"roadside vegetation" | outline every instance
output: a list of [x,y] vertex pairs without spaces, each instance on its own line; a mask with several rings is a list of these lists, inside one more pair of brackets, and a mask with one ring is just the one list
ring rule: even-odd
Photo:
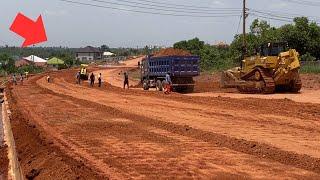
[[[307,73],[320,73],[320,66],[317,60],[320,60],[320,26],[318,26],[316,22],[311,22],[305,17],[296,17],[292,24],[286,24],[280,27],[273,27],[265,21],[256,19],[252,23],[249,31],[246,36],[247,46],[247,53],[249,56],[255,54],[259,45],[274,42],[287,42],[289,47],[297,50],[300,54],[302,65],[301,71]],[[219,43],[215,45],[207,44],[197,38],[178,42],[173,45],[174,48],[186,50],[190,51],[193,55],[197,55],[201,57],[200,66],[202,71],[209,72],[224,70],[232,67],[239,66],[242,58],[242,46],[243,34],[236,34],[231,44]],[[0,74],[26,71],[31,72],[39,72],[42,70],[33,66],[29,66],[17,69],[14,65],[14,61],[22,57],[28,56],[32,54],[45,58],[57,57],[65,62],[65,68],[81,64],[82,62],[75,60],[75,48],[59,47],[33,47],[27,48],[11,47],[5,46],[7,47],[0,47]],[[141,48],[111,48],[106,45],[103,45],[99,48],[103,51],[110,51],[120,56],[126,57],[144,54],[152,54],[160,49],[157,47],[152,47],[148,46]]]
[[305,62],[303,63],[301,68],[300,71],[302,73],[306,73],[310,74],[311,73],[316,74],[320,74],[320,61],[316,62]]
[[[265,21],[254,20],[250,27],[250,32],[246,35],[246,39],[248,48],[247,51],[249,56],[255,54],[259,45],[274,42],[287,42],[289,47],[295,49],[300,53],[300,57],[303,65],[301,71],[311,73],[316,73],[320,72],[320,67],[316,60],[320,60],[320,27],[315,22],[311,22],[305,17],[298,17],[294,19],[293,24],[287,24],[280,27],[279,28],[273,27]],[[224,70],[235,66],[239,66],[242,56],[242,46],[243,34],[235,35],[234,39],[230,45],[224,44],[222,43],[214,45],[206,44],[197,38],[185,41],[181,41],[174,44],[174,48],[182,49],[190,51],[193,55],[198,55],[202,58],[200,64],[202,71],[211,71]]]
[[[31,55],[35,55],[44,58],[49,58],[56,57],[64,61],[66,64],[58,68],[61,69],[79,65],[84,63],[75,59],[75,54],[76,48],[60,47],[30,47],[26,48],[14,47],[4,46],[6,47],[0,47],[0,77],[8,74],[17,73],[29,72],[30,73],[38,73],[44,71],[44,68],[38,67],[31,65],[25,66],[18,68],[15,67],[15,61],[19,60],[23,57],[26,57]],[[109,51],[114,53],[118,56],[128,57],[129,56],[135,56],[147,53],[147,51],[154,52],[160,48],[158,47],[154,47],[132,48],[110,48],[106,45],[103,45],[99,48],[104,52]]]

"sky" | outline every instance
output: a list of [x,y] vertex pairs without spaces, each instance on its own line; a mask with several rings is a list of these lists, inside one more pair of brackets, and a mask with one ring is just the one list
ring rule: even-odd
[[[1,0],[0,13],[0,45],[19,46],[23,43],[24,39],[9,30],[10,27],[16,15],[20,12],[34,20],[41,14],[46,28],[48,41],[37,45],[38,46],[54,46],[83,47],[88,45],[95,46],[100,46],[105,44],[111,47],[143,47],[147,45],[166,46],[170,46],[177,41],[190,39],[195,37],[199,38],[207,43],[214,44],[221,41],[229,43],[232,42],[234,35],[242,31],[242,25],[239,26],[241,12],[235,12],[237,15],[233,17],[178,17],[131,12],[105,8],[101,8],[68,3],[57,0]],[[247,7],[251,9],[255,9],[267,11],[273,11],[303,15],[308,16],[320,16],[319,7],[315,7],[289,3],[285,0],[247,0]],[[208,7],[204,13],[213,13],[208,16],[218,12],[210,9],[225,8],[242,8],[242,0],[177,0],[173,1],[165,0],[148,0],[147,2],[158,2],[158,4],[163,5],[162,3],[172,3],[181,5],[201,7]],[[110,0],[100,0],[100,5],[107,7],[114,7],[131,11],[134,10],[156,12],[156,10],[146,8],[142,9],[120,5],[101,3],[102,1],[106,2],[125,3],[124,1]],[[268,22],[273,26],[277,27],[289,22],[268,19]],[[73,1],[85,3],[98,4],[98,1],[86,0],[73,0]],[[247,19],[249,25],[255,17],[250,13]],[[145,3],[147,1],[140,0],[124,0],[127,1]],[[181,8],[178,10],[183,11],[184,6],[175,6]],[[161,13],[169,13],[165,11]]]

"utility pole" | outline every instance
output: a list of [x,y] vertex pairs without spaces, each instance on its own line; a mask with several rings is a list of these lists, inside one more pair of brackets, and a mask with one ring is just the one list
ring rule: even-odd
[[243,18],[243,45],[242,43],[243,53],[242,51],[243,55],[243,57],[244,59],[247,53],[247,49],[246,36],[246,22],[247,14],[246,10],[247,12],[246,5],[246,0],[243,0],[243,16],[242,14]]

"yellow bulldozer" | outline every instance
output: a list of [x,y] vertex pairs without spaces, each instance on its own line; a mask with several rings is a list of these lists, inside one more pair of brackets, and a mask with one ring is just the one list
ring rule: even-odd
[[256,93],[271,94],[277,91],[288,92],[299,92],[302,86],[301,80],[299,76],[300,63],[299,58],[299,53],[294,49],[287,49],[287,43],[268,43],[259,47],[258,52],[255,56],[247,57],[244,58],[241,63],[241,66],[223,72],[221,79],[221,88],[237,88],[240,92],[245,93]]
[[87,69],[88,65],[86,64],[81,64],[80,75],[80,79],[83,80],[88,80],[89,75]]

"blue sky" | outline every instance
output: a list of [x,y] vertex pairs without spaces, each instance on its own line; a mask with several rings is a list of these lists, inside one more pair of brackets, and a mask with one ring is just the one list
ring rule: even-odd
[[[142,47],[146,45],[171,46],[176,41],[198,37],[208,43],[213,44],[220,41],[231,42],[234,36],[237,32],[241,32],[241,25],[238,30],[240,15],[233,17],[215,18],[175,17],[145,14],[93,7],[71,4],[57,0],[2,0],[0,11],[0,46],[7,44],[14,46],[21,46],[23,39],[10,31],[9,28],[17,13],[20,12],[35,20],[41,13],[47,30],[48,42],[40,44],[42,46],[58,46],[81,47],[88,45],[99,46],[103,44],[107,44],[111,47]],[[289,13],[299,14],[307,16],[320,16],[319,7],[313,7],[300,5],[289,3],[285,0],[248,0],[248,8]],[[181,4],[193,6],[202,6],[210,8],[242,8],[242,0],[177,0],[173,1],[165,0],[151,0],[157,2]],[[275,26],[279,26],[285,23],[280,21],[268,20],[268,22]],[[117,5],[109,5],[113,7],[123,8],[131,10],[135,10],[135,8]],[[78,2],[95,3],[89,0],[73,0]],[[254,17],[251,14],[248,20],[249,24]],[[127,1],[144,2],[140,0],[129,0]],[[120,2],[115,0],[105,0],[103,1]],[[109,6],[107,3],[103,6]]]

